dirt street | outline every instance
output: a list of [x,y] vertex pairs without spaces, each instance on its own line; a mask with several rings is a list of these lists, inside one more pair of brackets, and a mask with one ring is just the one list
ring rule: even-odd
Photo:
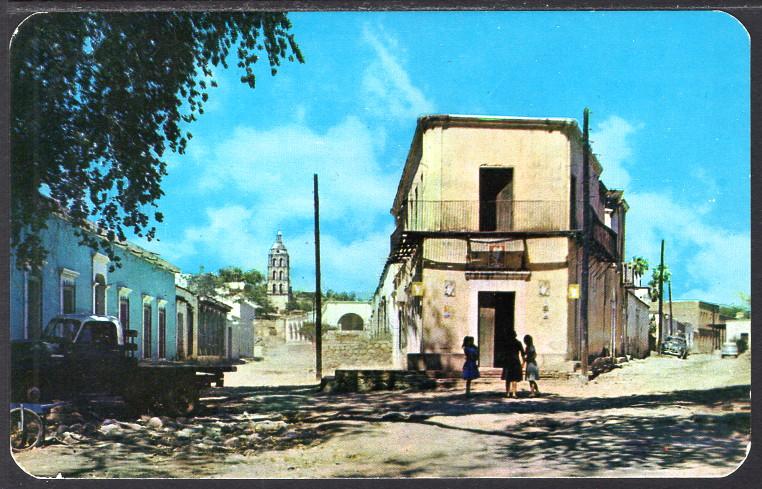
[[[191,419],[149,419],[119,420],[119,428],[100,427],[92,436],[81,436],[15,455],[18,462],[27,472],[43,477],[188,477],[257,478],[390,477],[644,476],[671,477],[721,476],[729,474],[743,461],[750,439],[750,353],[733,360],[710,355],[694,355],[685,360],[665,356],[633,361],[586,384],[575,380],[541,380],[542,398],[505,399],[500,380],[476,380],[474,397],[466,400],[460,387],[421,392],[376,392],[364,394],[325,394],[317,392],[308,369],[278,376],[277,366],[264,362],[249,362],[225,380],[228,386],[209,391],[203,414]],[[289,381],[287,386],[252,386],[257,378],[268,382]]]

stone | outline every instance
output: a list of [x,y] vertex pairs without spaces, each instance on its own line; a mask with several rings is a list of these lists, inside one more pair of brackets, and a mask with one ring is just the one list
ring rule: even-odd
[[150,428],[154,429],[158,429],[162,427],[163,423],[161,419],[157,417],[151,417],[147,422],[147,426]]
[[69,431],[69,427],[64,424],[62,424],[57,427],[56,432],[56,436],[60,438],[63,437],[66,432]]
[[187,423],[187,418],[183,417],[179,417],[175,419],[178,424],[183,424],[183,425]]
[[104,424],[97,430],[101,433],[105,435],[114,435],[119,434],[120,430],[119,426],[116,424]]
[[255,432],[260,433],[265,433],[269,434],[278,433],[286,430],[288,426],[285,422],[281,421],[265,421],[256,423]]
[[135,423],[119,422],[119,424],[122,428],[126,428],[132,430],[139,430],[143,429],[143,426],[139,424]]
[[108,425],[117,424],[117,421],[113,419],[108,418],[104,420],[103,419],[102,425]]
[[192,430],[187,428],[184,428],[184,429],[177,431],[176,436],[180,438],[190,438],[196,433]]
[[83,425],[79,423],[76,423],[69,426],[68,431],[74,433],[81,433],[83,430]]
[[238,446],[240,442],[240,440],[236,437],[230,437],[223,442],[223,446],[227,448],[234,448]]

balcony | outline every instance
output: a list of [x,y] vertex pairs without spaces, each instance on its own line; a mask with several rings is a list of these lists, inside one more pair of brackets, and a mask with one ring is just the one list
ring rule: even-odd
[[591,213],[593,217],[592,221],[592,239],[593,247],[602,254],[605,259],[615,262],[619,259],[618,254],[617,237],[617,233],[604,224],[596,217],[595,213]]
[[561,201],[525,201],[509,200],[487,201],[470,200],[444,201],[418,201],[405,202],[400,214],[400,221],[404,230],[408,232],[529,232],[560,231],[567,229],[568,212],[566,203]]

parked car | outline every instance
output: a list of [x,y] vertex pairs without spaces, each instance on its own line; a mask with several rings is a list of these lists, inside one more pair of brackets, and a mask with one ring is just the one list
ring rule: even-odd
[[673,355],[682,358],[686,358],[688,355],[688,350],[686,341],[683,337],[677,336],[669,336],[661,343],[660,353],[666,355]]
[[722,345],[721,352],[721,357],[724,358],[727,356],[732,356],[737,359],[739,352],[737,344],[734,342],[726,342]]

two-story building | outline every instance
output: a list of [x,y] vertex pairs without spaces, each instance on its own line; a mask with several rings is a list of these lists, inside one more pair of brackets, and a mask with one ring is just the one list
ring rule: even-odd
[[[462,339],[468,335],[477,339],[483,367],[501,366],[509,336],[533,335],[542,369],[569,370],[580,358],[585,331],[591,357],[603,351],[623,353],[626,342],[624,323],[626,304],[619,263],[624,254],[624,235],[627,206],[621,191],[609,191],[599,179],[603,169],[591,152],[589,160],[589,202],[583,202],[583,138],[575,119],[430,115],[419,119],[391,211],[397,225],[391,237],[391,250],[373,301],[374,329],[390,331],[394,347],[393,358],[399,368],[458,370],[463,366]],[[582,324],[580,302],[574,295],[582,279],[582,225],[584,205],[592,209],[588,324]]]

